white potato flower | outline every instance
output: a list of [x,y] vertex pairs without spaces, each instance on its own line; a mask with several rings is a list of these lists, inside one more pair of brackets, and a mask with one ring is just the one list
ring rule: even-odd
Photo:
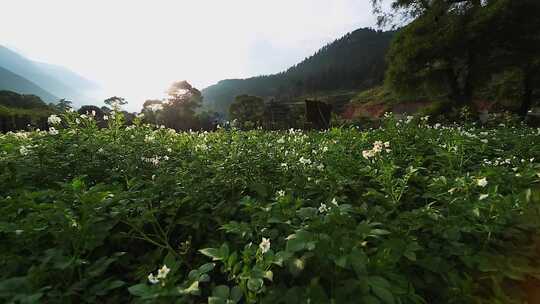
[[53,114],[48,117],[48,123],[51,125],[56,125],[61,123],[61,121],[60,117],[57,117],[59,116]]
[[299,160],[300,163],[306,165],[308,165],[312,163],[313,162],[309,159],[303,157],[302,156]]
[[29,151],[29,149],[25,146],[21,146],[19,150],[20,154],[24,156],[28,155]]
[[488,183],[487,178],[483,177],[485,178],[479,179],[477,181],[477,185],[481,187],[486,187]]
[[148,279],[151,284],[155,284],[159,283],[159,279],[154,276],[153,273],[151,273],[148,275]]
[[362,153],[363,157],[366,159],[367,159],[371,158],[375,156],[375,154],[373,150],[364,150]]
[[329,211],[330,210],[327,206],[326,204],[322,203],[321,203],[320,207],[318,209],[320,213],[324,213]]
[[58,129],[57,131],[54,127],[50,127],[49,130],[49,134],[54,135],[55,135],[59,134]]
[[170,271],[170,269],[165,265],[163,265],[158,271],[157,279],[165,279]]
[[271,244],[270,239],[264,238],[263,236],[261,243],[260,242],[259,247],[261,250],[262,254],[264,254],[270,250]]

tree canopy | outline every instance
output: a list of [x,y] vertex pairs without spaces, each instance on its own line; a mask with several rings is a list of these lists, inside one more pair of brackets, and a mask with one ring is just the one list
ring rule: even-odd
[[254,127],[261,126],[264,120],[265,109],[265,105],[263,99],[259,97],[247,95],[241,95],[236,97],[234,102],[230,105],[229,114],[231,119],[236,120],[240,127],[249,129]]
[[469,104],[481,95],[482,88],[490,86],[498,75],[513,70],[519,70],[513,74],[520,78],[521,86],[520,108],[519,113],[523,116],[532,105],[534,93],[538,88],[538,57],[540,53],[540,2],[536,0],[404,0],[396,0],[392,2],[390,11],[383,12],[380,0],[373,0],[374,11],[379,14],[379,21],[383,24],[408,19],[408,24],[399,31],[394,40],[387,55],[388,68],[385,79],[387,86],[401,95],[414,94],[446,97],[457,105]]

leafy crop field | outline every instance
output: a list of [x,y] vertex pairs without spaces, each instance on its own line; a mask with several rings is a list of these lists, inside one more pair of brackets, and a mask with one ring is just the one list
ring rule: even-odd
[[281,131],[283,132],[222,130],[210,133],[182,132],[142,125],[138,118],[133,126],[123,127],[120,114],[109,118],[109,128],[98,129],[92,117],[72,113],[48,119],[54,130],[0,134],[0,303],[121,303],[130,302],[191,303],[524,303],[527,291],[524,286],[540,276],[536,246],[540,222],[539,209],[540,131],[522,126],[502,125],[487,129],[473,125],[455,126],[430,125],[426,119],[387,120],[376,130],[334,129],[324,132]]

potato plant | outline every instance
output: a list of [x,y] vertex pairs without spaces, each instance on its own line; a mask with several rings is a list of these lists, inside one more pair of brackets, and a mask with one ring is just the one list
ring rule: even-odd
[[109,128],[99,128],[91,115],[66,114],[49,118],[50,130],[0,134],[0,301],[6,303],[386,303],[522,303],[526,301],[525,284],[540,279],[537,248],[540,219],[540,130],[518,125],[497,125],[486,129],[478,126],[429,124],[427,119],[409,117],[398,121],[388,117],[378,129],[337,128],[322,132],[219,129],[215,132],[181,132],[143,124],[139,118],[130,126],[125,126],[120,113],[107,118]]

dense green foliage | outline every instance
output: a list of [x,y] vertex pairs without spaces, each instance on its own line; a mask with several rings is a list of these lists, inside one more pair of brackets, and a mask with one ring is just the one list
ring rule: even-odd
[[264,116],[265,112],[265,105],[263,99],[255,96],[241,95],[236,97],[234,102],[230,106],[229,111],[229,115],[230,119],[237,122],[239,127],[248,128],[252,128],[256,127],[261,126],[265,118]]
[[37,96],[33,95],[22,95],[9,91],[0,91],[0,132],[4,132],[18,130],[24,130],[30,127],[43,129],[47,127],[46,121],[48,116],[56,110],[45,103]]
[[367,88],[382,82],[385,68],[384,55],[395,32],[382,32],[369,29],[359,29],[325,46],[312,56],[298,64],[281,73],[244,79],[238,79],[224,80],[203,90],[206,106],[221,113],[228,113],[228,108],[236,96],[246,94],[264,97],[274,97],[278,100],[287,100],[293,97],[313,92],[342,89],[360,89]]
[[[537,16],[540,12],[540,2],[536,0],[457,0],[394,0],[393,5],[393,13],[380,12],[383,19],[396,18],[396,14],[413,20],[396,35],[387,57],[388,69],[386,76],[386,85],[400,95],[420,94],[450,100],[457,105],[470,104],[476,99],[512,103],[523,118],[540,94],[540,20]],[[504,96],[497,95],[494,87],[503,88],[518,93]],[[375,4],[380,4],[380,0],[374,0]]]
[[132,126],[124,128],[119,113],[109,119],[109,128],[99,129],[91,116],[66,115],[49,119],[59,131],[1,134],[0,138],[0,301],[10,303],[116,303],[125,302],[204,303],[507,303],[524,301],[520,283],[540,275],[534,237],[538,234],[540,205],[539,178],[540,141],[539,130],[500,124],[490,128],[430,125],[424,120],[408,118],[404,121],[385,120],[383,128],[367,131],[352,129],[333,129],[326,132],[280,132],[221,130],[211,133],[183,133],[142,125],[138,117]]
[[155,99],[146,100],[141,111],[143,117],[145,122],[158,125],[162,125],[165,127],[172,128],[178,131],[199,130],[213,130],[219,119],[218,115],[214,112],[207,110],[201,111],[200,109],[202,102],[202,96],[201,92],[186,81],[179,81],[172,84],[168,91],[168,98],[163,100]]

